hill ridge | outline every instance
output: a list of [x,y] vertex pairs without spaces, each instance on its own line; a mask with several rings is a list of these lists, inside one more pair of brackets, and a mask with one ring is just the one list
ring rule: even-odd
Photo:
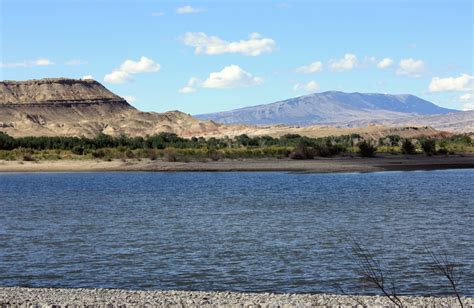
[[327,91],[308,94],[267,104],[244,107],[232,110],[213,113],[196,115],[197,118],[211,120],[226,124],[245,124],[264,125],[277,124],[300,125],[331,124],[343,125],[345,123],[360,119],[371,120],[393,119],[408,116],[441,114],[458,111],[438,106],[428,101],[411,94],[390,94],[354,92],[350,93],[339,91]]

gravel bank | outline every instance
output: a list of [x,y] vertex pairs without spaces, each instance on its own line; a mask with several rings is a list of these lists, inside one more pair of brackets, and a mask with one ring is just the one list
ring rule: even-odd
[[[0,288],[0,306],[5,307],[50,307],[54,305],[63,306],[105,306],[105,305],[134,307],[132,306],[165,307],[175,306],[182,307],[220,307],[224,306],[231,307],[304,307],[311,306],[352,307],[365,305],[371,307],[389,307],[393,306],[387,298],[378,296],[347,296],[320,294],[281,294],[259,293],[217,292],[158,291],[130,291],[114,289],[58,289],[13,287],[11,288]],[[403,302],[410,307],[454,307],[458,306],[455,298],[429,297],[402,297]],[[466,307],[474,307],[474,298],[462,298]]]

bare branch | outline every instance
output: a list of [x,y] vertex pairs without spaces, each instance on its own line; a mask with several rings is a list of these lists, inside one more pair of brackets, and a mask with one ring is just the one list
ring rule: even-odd
[[384,295],[398,307],[403,307],[403,303],[399,297],[396,293],[396,288],[393,280],[391,284],[392,285],[391,290],[387,287],[385,278],[384,274],[384,270],[380,263],[374,258],[368,249],[363,248],[357,241],[353,241],[352,252],[355,257],[360,269],[360,273],[364,279],[380,290]]
[[461,307],[464,307],[458,290],[459,282],[459,277],[456,271],[456,264],[449,261],[447,254],[442,255],[440,254],[436,254],[430,249],[426,248],[427,252],[430,257],[432,261],[432,267],[435,272],[440,274],[447,278],[452,289]]

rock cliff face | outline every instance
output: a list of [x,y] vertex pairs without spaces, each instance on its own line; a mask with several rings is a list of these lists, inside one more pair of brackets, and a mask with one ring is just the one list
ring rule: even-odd
[[98,82],[94,80],[81,80],[61,78],[50,78],[46,79],[21,81],[4,81],[0,82],[0,105],[51,105],[53,104],[58,105],[63,104],[67,105],[76,104],[91,104],[95,103],[99,104],[112,103],[116,105],[123,105],[133,109],[125,100],[108,90]]
[[216,132],[219,126],[211,121],[201,121],[181,112],[176,111],[163,113],[141,112],[130,105],[126,100],[110,91],[98,82],[93,80],[82,80],[59,78],[47,79],[21,81],[0,81],[0,130],[4,131],[13,136],[86,136],[90,137],[102,133],[113,135],[125,134],[134,136],[167,132],[176,133],[180,135],[198,135]]

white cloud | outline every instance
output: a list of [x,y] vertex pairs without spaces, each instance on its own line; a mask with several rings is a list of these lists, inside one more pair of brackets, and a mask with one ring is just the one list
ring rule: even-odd
[[55,63],[48,59],[44,58],[40,58],[38,59],[33,63],[37,66],[47,66],[54,65]]
[[126,72],[132,74],[148,72],[158,72],[161,68],[160,64],[155,63],[154,61],[146,57],[142,56],[139,61],[127,60],[122,63],[120,67],[120,71]]
[[307,83],[302,83],[304,84],[298,83],[293,86],[293,90],[295,91],[299,91],[303,90],[304,91],[311,92],[316,90],[319,89],[319,85],[314,81],[310,81]]
[[467,103],[463,105],[462,110],[465,111],[474,110],[474,103]]
[[402,59],[399,63],[398,70],[397,68],[396,73],[397,75],[413,77],[421,77],[422,75],[425,71],[425,63],[421,60],[415,60],[411,58],[406,58],[408,59]]
[[133,80],[132,76],[126,72],[118,70],[115,70],[110,73],[105,75],[104,77],[104,81],[109,83],[116,84],[121,84],[129,82]]
[[348,53],[344,55],[344,58],[340,59],[332,59],[329,61],[331,69],[335,71],[342,71],[351,70],[357,66],[358,62],[356,55]]
[[386,58],[382,59],[382,60],[378,62],[377,67],[381,69],[384,69],[389,67],[395,62],[390,58]]
[[468,91],[474,89],[474,76],[466,74],[462,74],[458,77],[449,77],[443,78],[437,77],[433,77],[429,85],[429,92],[456,91]]
[[129,103],[134,103],[136,101],[136,97],[131,95],[126,95],[122,97]]
[[93,76],[91,75],[86,75],[81,78],[83,80],[95,80]]
[[179,90],[180,93],[190,93],[195,92],[197,87],[206,88],[219,89],[234,88],[249,87],[258,85],[262,83],[263,79],[255,76],[236,65],[231,65],[224,67],[220,72],[213,72],[209,74],[208,78],[203,81],[199,79],[194,77],[189,80],[186,86]]
[[248,87],[255,86],[260,84],[264,81],[260,77],[256,77],[242,69],[236,65],[230,65],[223,68],[220,72],[216,72],[210,73],[209,77],[202,83],[202,87],[207,88],[227,88]]
[[251,33],[247,40],[243,40],[231,42],[223,40],[216,36],[209,36],[202,32],[195,33],[187,32],[182,39],[182,40],[185,45],[195,47],[195,54],[217,55],[227,53],[240,53],[249,56],[257,56],[263,53],[270,53],[275,50],[276,44],[274,40],[267,38],[262,38],[260,34],[256,33]]
[[156,63],[152,60],[144,56],[142,56],[139,61],[126,60],[120,65],[119,69],[116,69],[110,73],[105,75],[104,81],[110,83],[121,84],[133,81],[131,74],[145,73],[154,72],[158,72],[161,68],[160,64]]
[[465,111],[470,110],[474,110],[474,94],[472,93],[465,93],[459,97],[459,101],[463,103],[462,110]]
[[37,60],[17,62],[9,62],[11,63],[0,62],[0,68],[16,68],[20,67],[27,68],[25,67],[43,66],[47,66],[54,65],[56,64],[52,61],[48,59],[44,58],[38,58]]
[[70,60],[65,62],[65,65],[68,66],[77,66],[87,64],[88,62],[84,60],[80,59],[72,59]]
[[180,89],[179,92],[180,93],[186,94],[195,92],[197,91],[196,87],[202,82],[197,78],[193,77],[188,80],[187,85]]
[[176,12],[179,14],[187,14],[200,13],[206,11],[204,8],[196,8],[189,5],[185,5],[187,6],[179,7],[176,10]]
[[197,89],[189,86],[185,86],[180,89],[179,88],[179,93],[186,94],[193,93],[197,91]]
[[474,99],[474,95],[470,93],[466,93],[466,94],[461,95],[459,99],[461,101],[470,101]]
[[158,12],[152,12],[151,16],[152,15],[154,17],[160,17],[165,15],[165,13],[160,11],[156,11]]
[[323,66],[322,62],[318,61],[316,61],[304,66],[302,66],[296,69],[297,72],[304,73],[306,74],[318,72],[322,70]]

